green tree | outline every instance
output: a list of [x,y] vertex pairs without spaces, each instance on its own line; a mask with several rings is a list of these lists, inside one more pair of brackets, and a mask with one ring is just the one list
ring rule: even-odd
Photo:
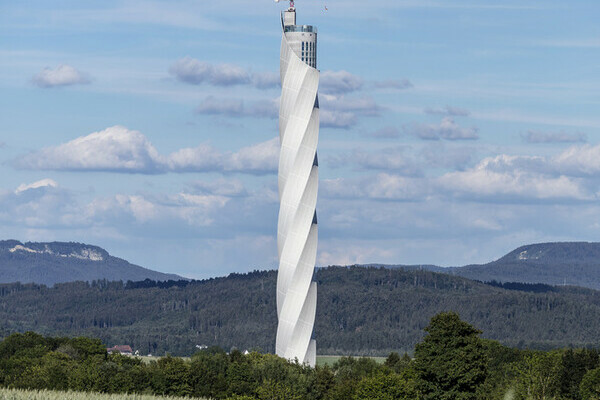
[[477,395],[478,400],[494,400],[498,399],[511,398],[507,393],[514,393],[515,382],[517,379],[517,372],[514,367],[514,364],[522,361],[524,352],[518,349],[505,346],[496,341],[483,339],[483,341],[488,360],[487,371],[487,376],[485,382],[479,387]]
[[314,394],[313,398],[317,400],[325,399],[329,393],[335,385],[335,376],[333,372],[329,366],[325,365],[326,366],[316,366],[314,372],[315,376],[314,385]]
[[410,357],[406,352],[401,358],[397,352],[391,352],[383,364],[394,372],[399,373],[409,366],[412,361]]
[[174,396],[188,396],[192,394],[192,387],[190,383],[191,379],[190,372],[190,364],[180,358],[167,356],[160,359],[156,362],[154,373],[152,377],[151,382],[157,393]]
[[216,348],[211,348],[207,350],[199,352],[193,355],[190,370],[190,382],[193,388],[192,392],[193,396],[215,398],[223,398],[228,389],[227,373],[230,363],[230,359],[224,351]]
[[374,359],[363,357],[359,358],[349,357],[341,357],[332,367],[335,377],[335,385],[329,392],[329,397],[334,400],[344,400],[351,399],[354,395],[357,385],[363,378],[371,376],[378,372],[381,368]]
[[581,382],[580,389],[580,393],[583,400],[600,400],[600,368],[596,368],[587,372],[584,376]]
[[389,374],[381,373],[376,375],[365,378],[359,383],[354,394],[353,400],[415,400],[419,398],[415,386],[415,381],[404,376],[395,373]]
[[230,363],[227,370],[227,379],[228,391],[230,395],[246,395],[250,393],[254,393],[258,387],[258,383],[253,373],[253,366],[245,356],[241,352],[237,351],[237,353],[230,353]]
[[478,338],[481,332],[469,324],[461,320],[458,314],[453,312],[444,312],[432,317],[430,324],[424,329],[427,333],[423,341],[416,346],[415,353],[414,367],[418,378],[417,387],[425,400],[475,400],[478,387],[484,382],[487,374],[487,357],[483,347],[482,339]]
[[563,397],[576,400],[580,399],[579,389],[583,377],[589,370],[594,369],[599,365],[598,350],[582,349],[577,350],[569,349],[562,354],[560,373],[560,392]]
[[259,400],[301,400],[302,398],[301,394],[294,391],[293,389],[281,382],[274,381],[270,380],[267,380],[258,388],[257,393]]
[[107,355],[106,347],[102,343],[101,339],[95,339],[84,337],[77,337],[69,340],[68,345],[75,349],[79,357],[84,358],[99,355],[106,357]]
[[41,335],[31,332],[27,332],[22,334],[18,333],[13,334],[5,338],[0,344],[0,358],[6,359],[30,349],[36,348],[39,349],[45,349],[45,351],[51,350],[51,348],[48,340]]
[[533,352],[525,356],[524,360],[517,364],[519,385],[517,393],[524,398],[534,400],[544,400],[555,399],[559,395],[560,381],[561,353],[554,351],[552,352]]
[[35,389],[68,390],[69,376],[74,367],[74,364],[69,356],[62,353],[54,352],[49,352],[39,360],[35,360],[24,372],[15,377],[13,382],[14,386],[22,388]]

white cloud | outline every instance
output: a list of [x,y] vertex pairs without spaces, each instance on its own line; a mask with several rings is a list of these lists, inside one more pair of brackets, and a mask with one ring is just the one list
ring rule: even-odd
[[275,119],[279,117],[279,98],[274,99],[266,99],[258,101],[251,103],[249,108],[245,109],[245,114],[248,116],[260,118],[266,118]]
[[217,98],[213,96],[207,96],[196,109],[197,114],[210,115],[223,115],[236,118],[246,117],[265,118],[277,118],[279,115],[279,99],[268,99],[252,102],[246,105],[242,99],[222,98]]
[[360,115],[373,116],[377,116],[381,108],[371,97],[364,96],[358,97],[349,97],[342,95],[335,95],[323,94],[319,96],[319,101],[321,109],[342,112],[353,112]]
[[528,143],[568,143],[587,142],[587,137],[584,133],[578,132],[571,133],[563,131],[555,132],[546,132],[530,130],[525,134],[520,135],[524,141]]
[[276,137],[270,140],[254,145],[243,148],[237,152],[232,154],[228,157],[228,164],[224,166],[224,171],[234,171],[241,172],[245,171],[264,172],[271,172],[276,171],[278,165],[279,149],[279,138]]
[[368,134],[370,136],[378,138],[396,138],[400,136],[400,130],[396,127],[391,126],[387,126],[379,129]]
[[276,171],[279,144],[277,138],[243,148],[236,152],[221,152],[206,144],[191,148],[183,148],[166,156],[160,155],[153,145],[142,133],[119,126],[114,126],[101,131],[77,138],[61,145],[46,148],[23,156],[13,161],[14,166],[21,169],[40,170],[97,171],[148,174],[194,172],[238,172],[256,174],[270,173]]
[[337,156],[329,156],[328,163],[336,167],[343,166],[359,167],[368,170],[378,170],[399,172],[403,175],[415,176],[422,173],[421,168],[411,153],[411,148],[407,146],[397,146],[395,147],[379,149],[375,151],[369,151],[359,148],[355,149],[350,152]]
[[224,207],[229,201],[228,197],[216,195],[203,195],[182,192],[174,194],[158,196],[144,195],[134,195],[118,194],[108,198],[96,199],[86,207],[89,218],[94,221],[103,220],[115,221],[119,219],[125,221],[129,220],[138,224],[156,224],[167,225],[179,222],[196,227],[210,226],[214,221],[215,212]]
[[169,69],[169,73],[179,81],[195,85],[206,84],[218,86],[251,85],[259,89],[270,89],[280,86],[280,78],[279,74],[272,72],[252,72],[241,66],[233,64],[215,64],[192,58],[188,56],[174,62]]
[[280,85],[280,76],[278,73],[268,72],[264,72],[262,73],[253,73],[251,79],[254,86],[260,89],[265,89],[279,87]]
[[343,95],[319,94],[320,116],[320,122],[322,127],[348,129],[354,126],[358,123],[358,116],[378,116],[381,109],[378,105],[372,98],[364,96],[360,97],[348,97]]
[[344,112],[324,110],[320,110],[320,123],[321,127],[348,129],[356,125],[357,123],[357,118],[355,114],[350,112]]
[[46,67],[32,78],[32,82],[37,86],[43,88],[48,88],[81,84],[87,84],[91,82],[90,78],[85,74],[79,71],[70,65],[62,64],[53,69]]
[[431,142],[420,150],[418,154],[419,158],[424,165],[424,167],[433,168],[439,168],[455,170],[457,169],[461,170],[470,165],[478,150],[477,147],[471,146],[457,146],[442,142]]
[[165,161],[146,137],[138,131],[130,130],[121,126],[113,126],[100,131],[89,134],[60,145],[46,148],[19,158],[15,162],[15,166],[22,169],[45,170],[79,170],[102,171],[129,172],[154,173],[161,172]]
[[393,174],[385,173],[379,173],[374,181],[370,181],[365,187],[368,197],[376,199],[393,200],[413,200],[422,196],[424,193],[421,182],[417,179],[410,178]]
[[193,191],[203,194],[209,194],[232,197],[238,197],[245,196],[248,194],[244,186],[243,182],[238,179],[219,179],[215,181],[195,181],[190,185]]
[[206,83],[217,86],[228,86],[251,83],[250,77],[246,70],[239,66],[230,64],[212,64],[192,58],[188,56],[177,61],[169,68],[169,73],[173,75],[179,80],[188,83],[196,85]]
[[15,195],[20,193],[32,189],[44,188],[48,187],[57,188],[58,184],[54,180],[47,178],[28,184],[22,183],[24,184],[19,185],[15,191]]
[[359,90],[363,87],[364,82],[362,78],[347,71],[342,70],[340,71],[323,71],[320,75],[320,83],[319,88],[322,93],[327,94],[344,94]]
[[585,189],[579,180],[562,175],[556,176],[548,173],[540,172],[533,168],[526,168],[544,161],[539,158],[531,157],[500,155],[495,157],[485,158],[476,167],[464,171],[448,173],[439,178],[438,183],[449,192],[458,195],[465,195],[500,201],[528,198],[535,199],[563,199],[590,200],[594,197]]
[[203,144],[193,148],[184,148],[176,151],[170,154],[167,159],[167,164],[163,169],[174,172],[205,172],[222,170],[224,167],[224,162],[223,155],[207,144]]
[[373,87],[380,89],[390,89],[401,90],[413,88],[415,86],[410,81],[406,79],[400,80],[387,80],[377,81],[373,83]]
[[478,128],[474,127],[466,128],[461,127],[450,117],[444,117],[439,124],[416,124],[405,126],[404,129],[405,133],[416,136],[424,140],[475,140],[479,138],[478,133]]
[[410,201],[419,199],[427,193],[426,181],[418,178],[414,178],[388,173],[381,173],[365,178],[353,179],[341,178],[329,180],[323,180],[322,185],[321,192],[324,197],[332,198],[351,199],[357,199],[361,198],[366,199],[404,201]]
[[441,108],[425,108],[424,111],[427,114],[437,115],[454,116],[469,116],[470,112],[463,108],[448,106]]
[[342,265],[340,266],[371,263],[390,259],[395,254],[392,249],[379,246],[366,243],[354,243],[350,245],[346,243],[338,243],[335,245],[331,245],[326,248],[319,251],[317,262],[319,266]]
[[74,201],[72,193],[60,187],[55,180],[47,178],[31,183],[24,183],[18,186],[15,190],[0,192],[0,220],[3,225],[15,226],[19,229],[35,227],[47,227],[68,224],[72,225],[80,223],[81,218],[74,213]]
[[[392,200],[397,201],[408,201],[431,198],[446,199],[459,198],[477,202],[520,203],[541,200],[547,203],[583,202],[596,201],[600,195],[600,187],[597,179],[600,174],[600,146],[574,146],[555,156],[539,157],[501,154],[483,159],[473,167],[467,168],[472,159],[473,149],[469,147],[450,147],[441,144],[432,148],[428,146],[418,151],[402,147],[385,148],[374,151],[359,149],[328,159],[336,165],[342,164],[355,165],[364,170],[378,170],[385,171],[376,175],[354,179],[323,180],[322,191],[323,196],[331,198]],[[434,168],[455,169],[439,175]]]
[[576,176],[596,176],[600,175],[600,145],[593,146],[591,145],[584,145],[582,146],[573,146],[567,149],[558,155],[552,158],[551,162],[559,172],[569,175]]
[[210,96],[205,98],[196,109],[196,112],[200,114],[219,115],[224,115],[236,117],[243,116],[244,114],[244,105],[242,100],[236,99],[229,99],[217,98]]

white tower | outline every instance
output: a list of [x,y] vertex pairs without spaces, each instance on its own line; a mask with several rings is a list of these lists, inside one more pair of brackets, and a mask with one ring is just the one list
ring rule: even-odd
[[316,341],[311,339],[316,314],[317,294],[316,282],[312,282],[317,250],[317,226],[316,209],[318,182],[317,146],[319,129],[319,108],[317,94],[320,72],[316,69],[317,29],[307,25],[296,25],[296,11],[291,0],[290,8],[282,13],[282,36],[280,70],[282,88],[279,119],[279,126],[281,147],[278,176],[280,205],[278,224],[278,239],[279,267],[277,285],[277,299],[278,325],[276,341],[276,353],[282,357],[316,366]]

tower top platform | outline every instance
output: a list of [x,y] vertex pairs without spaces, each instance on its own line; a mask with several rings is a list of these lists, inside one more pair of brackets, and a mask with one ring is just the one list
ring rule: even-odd
[[285,26],[284,24],[284,32],[302,32],[313,33],[317,33],[317,27],[316,27],[309,25],[291,25]]

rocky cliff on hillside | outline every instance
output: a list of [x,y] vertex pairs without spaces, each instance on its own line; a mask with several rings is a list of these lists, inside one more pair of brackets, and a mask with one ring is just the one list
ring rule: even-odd
[[56,283],[76,281],[89,281],[105,279],[110,280],[137,281],[148,279],[161,281],[170,280],[184,279],[176,274],[167,274],[147,269],[130,263],[122,259],[112,256],[105,250],[97,246],[70,242],[57,242],[41,243],[29,242],[23,243],[16,240],[0,241],[0,283],[7,283],[16,282],[52,285]]

